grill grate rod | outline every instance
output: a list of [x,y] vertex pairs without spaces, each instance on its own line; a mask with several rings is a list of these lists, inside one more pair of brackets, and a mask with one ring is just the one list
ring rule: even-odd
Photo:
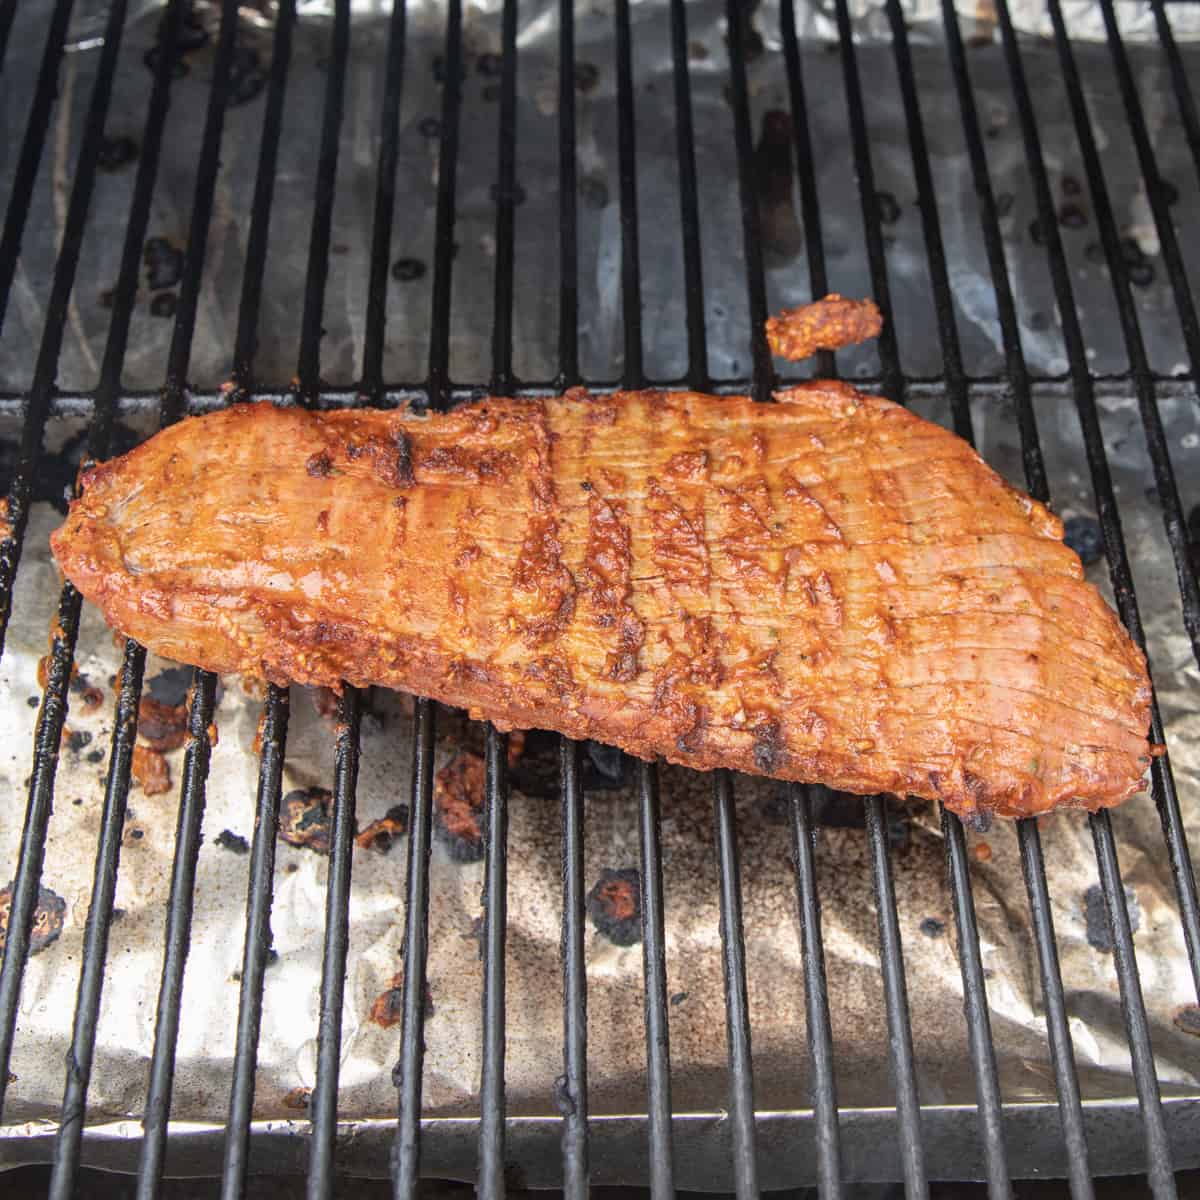
[[[247,888],[247,916],[239,997],[238,1024],[222,1169],[222,1197],[233,1200],[244,1195],[249,1165],[249,1136],[255,1090],[255,1075],[263,1002],[264,979],[272,937],[270,925],[278,818],[290,707],[288,689],[270,684],[259,728],[261,748],[255,822]],[[231,396],[246,399],[253,391],[253,369],[277,155],[295,17],[294,0],[284,0],[277,17],[258,169],[256,178],[233,360]]]
[[556,1100],[563,1119],[562,1147],[564,1170],[563,1196],[581,1200],[588,1195],[589,1177],[587,1122],[587,1041],[584,876],[584,810],[579,743],[562,737],[559,744],[563,799],[562,812],[563,836],[563,929],[562,933],[564,1040],[564,1073],[555,1083]]
[[720,872],[720,926],[725,994],[726,1023],[731,1075],[731,1120],[733,1144],[732,1166],[739,1200],[759,1195],[755,1142],[755,1123],[749,1006],[748,1002],[737,830],[732,781],[728,771],[719,771],[714,781],[714,810]]
[[[484,1198],[504,1196],[505,1096],[505,955],[507,892],[508,785],[506,775],[507,738],[488,723],[486,732],[484,810],[484,878],[482,942],[484,969],[482,1008],[483,1054],[481,1071],[478,1194]],[[512,391],[512,315],[513,303],[516,110],[516,0],[505,0],[502,16],[502,61],[499,122],[496,236],[492,350],[492,394],[507,395]]]
[[[941,806],[941,820],[958,941],[968,1038],[976,1079],[980,1123],[990,1196],[998,1200],[1012,1197],[1003,1129],[1001,1099],[965,835],[960,818]],[[955,431],[974,446],[974,433],[954,312],[953,296],[946,263],[931,168],[904,17],[898,0],[890,0],[887,7],[922,218],[922,223]]]
[[[397,1197],[413,1195],[418,1177],[422,1080],[425,976],[428,933],[429,841],[432,816],[433,702],[421,698],[417,701],[414,737],[413,813],[407,891],[402,1033],[398,1075],[398,1120],[392,1182]],[[462,0],[450,0],[447,6],[437,200],[427,401],[437,410],[444,410],[450,403],[448,370],[451,286],[462,69]],[[418,840],[417,812],[423,819]]]
[[676,157],[680,181],[680,214],[683,239],[684,290],[686,302],[688,385],[697,389],[707,389],[711,384],[709,379],[699,215],[698,188],[694,141],[694,130],[688,57],[688,40],[686,6],[683,0],[672,0],[670,12],[676,135]]
[[483,1049],[480,1094],[479,1163],[478,1194],[481,1198],[505,1196],[504,1141],[505,1098],[504,1083],[505,1040],[505,948],[507,901],[508,788],[506,766],[507,738],[489,724],[486,732],[484,816],[485,864],[483,891],[484,908],[482,934],[484,981],[482,1005]]
[[[269,685],[260,726],[261,748],[255,822],[247,887],[246,930],[239,997],[238,1023],[222,1169],[222,1196],[226,1200],[244,1196],[249,1165],[249,1134],[252,1117],[265,974],[271,942],[270,922],[279,807],[290,708],[288,689]],[[252,206],[232,368],[233,397],[246,398],[253,392],[253,369],[277,155],[295,17],[294,0],[284,0],[277,17],[259,163]]]
[[392,1073],[398,1090],[398,1123],[392,1155],[393,1192],[397,1200],[415,1194],[419,1172],[421,1091],[424,1050],[423,1030],[428,939],[429,867],[431,840],[435,713],[432,701],[420,698],[415,703],[412,777],[413,783],[405,893],[404,970],[402,997],[402,1033],[399,1059]]
[[[1016,311],[1006,264],[997,211],[956,11],[951,0],[943,0],[943,21],[976,194],[1006,360],[1016,411],[1027,485],[1033,496],[1044,503],[1049,502],[1049,491],[1031,399],[1030,380],[1020,342]],[[1035,820],[1018,822],[1018,838],[1039,959],[1051,1055],[1055,1076],[1072,1194],[1075,1200],[1089,1200],[1093,1195],[1079,1086],[1062,984],[1040,838]]]
[[338,176],[339,137],[344,107],[344,88],[350,41],[350,0],[337,0],[335,11],[317,165],[314,206],[306,271],[297,378],[297,398],[304,404],[311,404],[321,392],[320,355],[326,286],[329,270],[332,215]]
[[[1140,621],[1095,403],[1078,314],[1057,224],[1038,132],[1022,62],[1006,0],[999,0],[997,11],[1005,55],[1025,145],[1025,154],[1036,194],[1040,222],[1045,233],[1051,274],[1072,372],[1073,382],[1113,586],[1120,613],[1135,640],[1142,644]],[[1127,1034],[1134,1056],[1135,1077],[1147,1132],[1147,1149],[1155,1185],[1164,1196],[1173,1194],[1168,1165],[1156,1157],[1167,1150],[1161,1104],[1150,1061],[1151,1089],[1144,1091],[1145,1075],[1138,1067],[1136,1046],[1149,1041],[1131,943],[1127,955],[1121,946],[1114,955],[1120,983]],[[1092,823],[1103,885],[1105,881],[1104,856],[1110,850],[1115,864],[1115,847],[1111,846],[1111,824],[1106,818]],[[1118,938],[1128,922],[1123,890],[1113,891],[1105,888],[1106,904],[1125,917],[1110,918]],[[1164,779],[1170,777],[1158,761],[1153,770],[1156,799],[1163,814]],[[1162,736],[1156,711],[1152,715],[1152,732]]]
[[[327,880],[316,1072],[310,1103],[311,1128],[306,1195],[315,1200],[332,1195],[336,1162],[337,1104],[345,975],[349,941],[349,901],[355,829],[356,792],[360,746],[360,698],[356,690],[346,685],[338,705],[329,863]],[[335,8],[317,164],[298,358],[296,398],[308,406],[320,393],[320,340],[328,269],[333,202],[336,189],[339,143],[350,40],[350,0],[339,0]]]
[[241,973],[237,1033],[222,1172],[222,1196],[227,1200],[236,1200],[245,1193],[249,1161],[249,1135],[255,1088],[255,1075],[263,1002],[263,985],[272,939],[270,922],[281,785],[290,710],[288,689],[270,685],[260,730],[261,750],[254,830],[247,890],[246,932]]
[[[733,1173],[738,1200],[758,1194],[754,1106],[753,1065],[747,991],[740,879],[732,780],[728,772],[718,771],[712,776],[720,889],[720,914],[730,1092]],[[745,34],[749,11],[731,0],[726,9],[732,103],[748,301],[751,325],[752,396],[761,403],[771,400],[774,373],[765,330],[767,307],[762,241],[754,175],[754,160],[749,98],[745,67]],[[688,309],[703,318],[703,292],[688,290]],[[706,370],[690,358],[690,374],[701,375],[707,389]]]
[[[789,795],[803,971],[805,980],[806,1036],[812,1068],[812,1094],[819,1191],[824,1200],[842,1195],[841,1149],[832,1038],[815,863],[817,830],[812,821],[812,789],[792,784]],[[796,33],[793,0],[781,3],[781,28],[810,282],[810,295],[816,299],[829,291],[800,53]],[[833,378],[836,373],[834,353],[823,350],[816,355],[815,366],[819,377]]]
[[[559,745],[562,800],[562,833],[563,887],[561,948],[563,979],[563,1074],[555,1083],[556,1102],[563,1119],[561,1141],[564,1195],[572,1200],[585,1200],[590,1186],[588,1119],[587,1030],[584,876],[584,806],[580,744],[560,736]],[[574,0],[562,0],[559,10],[559,312],[558,389],[565,389],[580,383],[578,352],[578,289],[574,21]]]
[[[808,117],[808,109],[795,21],[794,0],[784,0],[781,4],[781,29],[796,163],[800,189],[802,221],[810,281],[810,296],[814,299],[824,296],[829,290],[822,234],[822,226]],[[835,374],[835,357],[832,351],[819,350],[814,359],[816,375],[821,378],[833,378]]]
[[1198,178],[1200,178],[1200,118],[1197,114],[1195,101],[1167,12],[1164,0],[1151,0],[1160,44],[1165,53],[1186,137]]
[[642,868],[641,881],[643,960],[648,1076],[648,1111],[650,1138],[650,1184],[652,1196],[657,1200],[674,1194],[673,1148],[669,1061],[669,1029],[666,1001],[666,978],[663,885],[660,831],[659,781],[656,765],[638,760],[637,767],[639,798],[639,838]]
[[[643,946],[644,1012],[647,1054],[647,1095],[651,1192],[656,1199],[674,1194],[674,1161],[666,981],[661,832],[658,771],[656,764],[638,761],[638,774]],[[623,386],[630,389],[645,387],[643,352],[636,174],[635,120],[629,0],[616,0],[615,23],[622,315],[624,334]]]
[[809,1054],[811,1061],[818,1190],[822,1200],[834,1200],[842,1195],[840,1140],[833,1048],[815,862],[817,828],[812,819],[812,788],[794,784],[788,788],[793,860],[797,878],[797,897],[803,969],[805,980],[806,1031]]
[[363,371],[360,391],[362,399],[378,406],[384,401],[383,358],[385,345],[390,251],[396,192],[396,175],[399,151],[399,116],[406,45],[407,16],[405,0],[393,0],[386,53],[387,57],[381,118],[381,137],[374,206],[366,313],[364,332]]
[[461,0],[448,0],[446,31],[440,143],[437,178],[438,182],[435,229],[434,273],[431,303],[432,315],[427,386],[429,402],[435,409],[444,410],[450,404],[449,363],[449,341],[451,286],[453,263],[456,180],[458,162],[459,118],[463,69]]
[[[216,680],[212,674],[195,671],[188,717],[189,739],[185,758],[166,923],[165,947],[143,1124],[144,1128],[136,1188],[137,1200],[150,1200],[157,1191],[163,1171],[185,967],[189,943],[197,859],[211,745],[207,735],[214,707]],[[178,305],[168,355],[166,379],[160,407],[161,423],[165,426],[181,418],[186,410],[186,378],[198,308],[198,299],[219,164],[219,150],[228,93],[237,17],[237,0],[226,0],[223,6],[211,88],[206,113]]]
[[[886,800],[879,795],[865,799],[867,831],[878,913],[881,959],[896,1092],[897,1115],[906,1193],[911,1198],[928,1196],[912,1039],[903,962],[903,953],[890,864]],[[892,315],[882,235],[882,225],[870,156],[868,134],[850,15],[846,0],[837,0],[837,21],[853,150],[873,291],[885,318],[879,341],[883,393],[892,401],[902,402],[904,388]]]
[[[11,608],[13,581],[27,522],[32,482],[62,344],[67,308],[74,282],[118,56],[125,5],[119,1],[110,12],[106,33],[110,35],[101,57],[51,291],[44,330],[22,430],[21,447],[7,514],[12,531],[0,548],[0,654]],[[59,746],[68,706],[67,692],[70,681],[81,600],[75,589],[65,586],[59,599],[58,616],[52,631],[48,677],[35,731],[35,749],[17,868],[14,879],[0,978],[0,1112],[4,1103],[22,979],[27,959],[43,861],[46,835],[52,807]]]
[[1,67],[6,56],[10,33],[17,6],[17,0],[4,0],[0,10],[0,65]]
[[311,1099],[312,1128],[307,1189],[309,1200],[332,1196],[335,1165],[337,1122],[337,1093],[340,1059],[346,965],[349,942],[350,883],[355,831],[356,792],[359,760],[360,703],[356,689],[346,686],[338,709],[333,799],[320,1000],[316,1076]]
[[74,0],[58,0],[50,21],[35,90],[16,168],[0,241],[0,329],[4,321],[20,254],[21,244],[43,149],[46,144],[51,114],[58,94],[58,74]]
[[245,253],[245,268],[239,305],[231,374],[233,399],[248,399],[253,391],[253,362],[257,351],[261,301],[279,144],[281,137],[285,96],[295,21],[295,0],[281,0],[277,14],[258,165]]
[[209,672],[194,671],[181,795],[177,822],[165,935],[165,948],[156,1016],[154,1042],[143,1122],[143,1135],[136,1191],[139,1200],[151,1200],[158,1192],[164,1165],[186,960],[190,944],[195,879],[205,801],[205,788],[212,746],[209,735],[215,700],[216,677]]

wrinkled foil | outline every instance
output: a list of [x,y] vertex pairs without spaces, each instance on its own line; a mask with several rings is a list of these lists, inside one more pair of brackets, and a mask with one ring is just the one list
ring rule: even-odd
[[[112,635],[86,605],[76,662],[103,701],[89,712],[73,692],[41,879],[64,902],[61,933],[28,961],[2,1135],[41,1135],[58,1116],[88,908],[120,657]],[[172,1103],[174,1120],[219,1123],[227,1114],[249,863],[236,841],[253,837],[261,690],[227,678],[217,709]],[[664,875],[673,1102],[680,1113],[721,1111],[728,1095],[718,890],[710,779],[669,766],[662,769]],[[170,792],[130,792],[87,1120],[137,1133],[152,1046],[182,754],[169,752]],[[810,1105],[803,980],[783,787],[746,777],[736,787],[756,1105],[780,1113]],[[561,1064],[560,813],[555,795],[531,784],[510,800],[506,1084],[510,1116],[553,1116]],[[1102,423],[1188,835],[1198,842],[1198,671],[1183,627],[1175,573],[1132,387],[1116,380],[1099,388]],[[940,823],[933,806],[890,803],[892,852],[921,1100],[928,1105],[972,1105],[975,1095]],[[856,803],[828,802],[816,852],[840,1104],[872,1109],[894,1104],[867,839]],[[557,374],[557,23],[554,4],[522,4],[519,29],[514,367],[521,379],[547,381]],[[623,369],[616,103],[611,17],[600,4],[577,13],[580,348],[585,377],[612,381]],[[721,3],[687,7],[710,375],[719,383],[748,375],[749,322]],[[645,359],[651,378],[677,379],[687,368],[669,22],[663,4],[632,7]],[[390,283],[384,377],[396,383],[424,376],[429,337],[444,21],[435,5],[410,7],[391,258],[410,261]],[[254,1111],[261,1122],[301,1121],[314,1078],[327,856],[279,842]],[[1061,812],[1041,825],[1074,1049],[1085,1100],[1127,1100],[1135,1094],[1115,979],[1086,816]],[[1035,949],[1013,826],[1000,822],[967,838],[1001,1088],[1008,1103],[1055,1101]],[[69,411],[52,419],[1,668],[0,863],[15,871],[40,689],[37,678],[61,584],[47,546],[86,422]],[[339,1098],[344,1123],[388,1119],[400,1028],[377,1019],[400,977],[406,843],[355,849]],[[497,132],[498,4],[467,8],[450,344],[451,376],[480,383],[490,376]],[[361,360],[387,24],[369,4],[353,25],[322,345],[322,374],[332,388],[353,387]],[[436,838],[431,878],[424,1104],[428,1118],[477,1115],[481,1048],[480,862],[463,862]],[[330,28],[317,5],[304,5],[295,34],[255,367],[262,384],[284,387],[294,373]],[[1113,813],[1160,1085],[1170,1098],[1200,1095],[1192,984],[1158,814],[1145,794]],[[965,361],[973,375],[1000,375],[1003,352],[954,89],[930,3],[912,7],[914,58]],[[904,120],[883,14],[863,4],[857,27],[875,174],[884,202],[892,302],[906,374],[928,377],[942,368]],[[1042,377],[1067,367],[1004,64],[984,4],[971,9],[969,59],[1030,369]],[[0,387],[28,388],[97,58],[83,34],[67,59],[0,345]],[[190,374],[196,389],[215,390],[229,375],[264,102],[262,90],[228,111]],[[1152,367],[1169,374],[1187,366],[1178,321],[1106,47],[1076,46],[1116,216],[1142,268],[1134,295]],[[830,285],[852,296],[870,292],[839,56],[829,53],[830,16],[819,5],[800,14],[805,78]],[[620,946],[590,924],[587,944],[590,1107],[595,1116],[645,1112],[641,945]],[[1048,83],[1034,96],[1053,187],[1081,215],[1063,230],[1094,372],[1122,373],[1128,366],[1065,95]],[[63,390],[95,386],[132,185],[130,166],[99,174],[60,360]],[[212,59],[211,44],[188,54],[188,74],[175,83],[148,235],[184,246]],[[363,720],[357,815],[360,828],[411,797],[411,715],[400,696],[371,692]],[[1195,227],[1200,199],[1161,52],[1131,43],[1130,53],[1177,229]],[[1068,390],[1046,382],[1034,400],[1055,507],[1063,517],[1096,515],[1078,419]],[[637,801],[629,788],[593,787],[586,795],[586,880],[638,867]],[[334,729],[313,692],[294,688],[283,790],[332,786]],[[809,298],[797,193],[765,199],[770,307]],[[131,393],[160,386],[173,323],[150,309],[179,288],[142,284],[122,382]],[[140,140],[154,15],[142,6],[126,33],[108,134]],[[1192,392],[1176,386],[1159,403],[1186,512],[1200,502],[1200,419]],[[1000,387],[979,390],[972,407],[980,452],[1013,483],[1024,484],[1012,399]],[[756,142],[766,113],[788,107],[776,6],[764,3],[753,16],[762,43],[748,67]],[[38,56],[11,56],[1,81],[0,203],[7,203]],[[437,766],[482,743],[479,727],[442,712]],[[246,11],[239,43],[269,65],[271,8]],[[1023,49],[1030,79],[1057,78],[1054,48],[1030,39]],[[132,441],[153,431],[154,403],[131,398],[121,412]],[[877,375],[877,352],[868,345],[838,356],[847,378]],[[20,415],[0,413],[0,467],[12,471]],[[1146,4],[1118,6],[1132,43],[1152,27]],[[913,408],[948,425],[947,403],[918,388]],[[1097,33],[1089,5],[1066,6],[1081,39]],[[760,151],[775,179],[795,172],[786,150]],[[17,14],[13,37],[42,38],[28,5]],[[147,689],[169,687],[171,665],[150,658]],[[1040,30],[1038,9],[1015,4],[1021,27]],[[1102,560],[1088,574],[1112,599]],[[1182,41],[1192,9],[1171,8]],[[1200,248],[1181,239],[1194,278]]]

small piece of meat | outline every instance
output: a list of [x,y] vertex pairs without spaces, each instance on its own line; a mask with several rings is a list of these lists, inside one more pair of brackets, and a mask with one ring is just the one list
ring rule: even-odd
[[[37,953],[53,943],[60,935],[64,925],[66,909],[66,901],[50,888],[39,886],[30,935],[29,953]],[[11,911],[13,886],[11,883],[0,890],[0,952],[4,951]]]
[[373,849],[385,854],[391,849],[393,842],[408,833],[409,811],[407,805],[397,805],[390,808],[383,817],[372,822],[356,836],[356,845],[364,849]]
[[187,736],[187,709],[185,705],[171,706],[144,694],[139,703],[138,738],[149,748],[160,753],[170,752],[183,745]]
[[316,787],[293,789],[283,798],[278,821],[279,834],[288,844],[307,848],[319,854],[328,855],[331,843],[331,809],[332,793],[327,789]]
[[766,326],[768,342],[774,355],[794,361],[803,360],[819,350],[833,351],[878,336],[882,328],[882,315],[873,300],[851,300],[833,292],[820,300],[788,310],[768,319]]
[[134,779],[141,787],[144,794],[150,796],[165,793],[170,790],[171,782],[169,765],[162,753],[149,747],[139,744],[134,747],[131,770]]
[[390,1028],[400,1023],[403,1016],[403,972],[393,975],[389,987],[377,996],[372,1004],[368,1019],[383,1028]]
[[597,931],[619,946],[631,946],[640,940],[642,936],[640,874],[636,869],[605,869],[586,897],[587,911]]
[[433,808],[435,834],[455,861],[466,863],[479,861],[484,855],[482,824],[485,775],[485,765],[482,756],[463,750],[436,774],[434,783]]
[[[1053,513],[1005,483],[962,439],[899,406],[836,382],[815,382],[778,392],[772,404],[686,392],[480,400],[441,414],[239,406],[176,424],[123,457],[90,469],[52,548],[64,572],[114,627],[168,659],[285,684],[399,688],[490,719],[499,729],[543,729],[700,769],[728,768],[864,794],[885,792],[937,800],[982,829],[992,813],[1028,817],[1064,804],[1094,809],[1119,803],[1144,787],[1151,692],[1144,657],[1091,584]],[[482,857],[483,765],[477,756],[439,773],[438,838],[465,861]],[[324,452],[332,472],[310,475],[307,460]]]

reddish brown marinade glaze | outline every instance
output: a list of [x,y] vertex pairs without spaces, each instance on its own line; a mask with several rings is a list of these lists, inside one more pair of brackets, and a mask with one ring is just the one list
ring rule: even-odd
[[1032,815],[1060,805],[1113,806],[1141,788],[1146,764],[1150,691],[1143,657],[1084,574],[1052,513],[1004,483],[962,440],[898,406],[831,382],[782,391],[773,405],[687,393],[568,394],[555,400],[483,400],[441,415],[242,406],[174,425],[124,457],[92,469],[52,547],[65,573],[113,626],[164,656],[210,669],[331,687],[387,685],[464,707],[504,727],[551,729],[702,769],[724,767],[863,793],[890,792],[941,800],[959,814]]

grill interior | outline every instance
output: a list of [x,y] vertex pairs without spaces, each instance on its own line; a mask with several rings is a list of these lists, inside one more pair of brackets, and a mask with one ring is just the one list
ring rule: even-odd
[[[1049,0],[1050,40],[1022,37],[1004,0],[980,22],[962,22],[947,0],[929,26],[910,26],[898,0],[856,19],[847,0],[819,12],[832,36],[809,42],[806,10],[727,3],[722,41],[698,53],[688,27],[711,22],[719,6],[666,4],[674,127],[647,131],[639,121],[639,8],[617,0],[612,13],[556,8],[556,55],[536,61],[556,140],[529,141],[517,80],[528,67],[517,0],[492,15],[499,43],[484,69],[459,0],[409,13],[399,0],[366,40],[347,0],[316,17],[283,0],[257,25],[231,0],[207,9],[177,1],[142,21],[114,0],[90,57],[91,98],[66,136],[77,150],[66,180],[45,177],[74,5],[63,0],[35,15],[0,6],[0,54],[11,79],[14,28],[41,54],[26,91],[8,90],[10,138],[0,270],[2,415],[17,432],[0,562],[0,638],[8,627],[22,546],[56,425],[84,422],[88,456],[107,457],[120,419],[166,424],[234,400],[445,407],[478,393],[542,395],[567,387],[682,387],[768,397],[777,384],[763,325],[777,305],[836,290],[873,294],[887,318],[877,349],[817,357],[816,375],[846,374],[894,400],[942,404],[956,433],[973,440],[979,421],[1015,424],[1027,491],[1052,502],[1040,428],[1076,422],[1116,607],[1135,640],[1146,645],[1103,423],[1106,403],[1132,396],[1178,587],[1178,610],[1192,655],[1200,657],[1200,607],[1185,480],[1163,406],[1193,406],[1200,341],[1182,222],[1196,207],[1194,180],[1160,176],[1160,156],[1200,178],[1200,125],[1188,77],[1195,55],[1172,35],[1176,7],[1151,0],[1155,42],[1126,46],[1114,0],[1099,3],[1105,43],[1074,43],[1057,0]],[[184,989],[219,681],[198,671],[192,684],[141,1137],[88,1128],[87,1098],[105,978],[122,968],[108,956],[146,653],[125,643],[117,696],[95,855],[62,1103],[58,1126],[10,1141],[12,1161],[53,1161],[51,1195],[71,1195],[81,1162],[137,1171],[139,1195],[153,1195],[163,1175],[220,1169],[225,1195],[241,1195],[253,1170],[306,1170],[311,1196],[329,1195],[338,1171],[391,1173],[397,1195],[411,1194],[421,1173],[477,1177],[481,1195],[502,1195],[507,1174],[582,1196],[592,1180],[737,1187],[811,1183],[835,1197],[850,1178],[899,1178],[918,1197],[930,1178],[985,1177],[994,1197],[1010,1196],[1012,1177],[1065,1173],[1075,1197],[1091,1196],[1093,1173],[1146,1170],[1155,1196],[1174,1196],[1173,1169],[1197,1165],[1197,1097],[1160,1088],[1118,852],[1119,815],[1089,817],[1135,1093],[1094,1100],[1081,1092],[1039,826],[1016,828],[1028,909],[1057,1109],[1001,1094],[967,833],[956,816],[940,813],[964,1013],[976,1104],[936,1104],[918,1088],[889,825],[896,800],[866,798],[864,864],[875,896],[893,1103],[840,1109],[817,875],[828,798],[820,788],[788,788],[786,817],[803,971],[808,1066],[788,1111],[756,1111],[734,777],[711,780],[728,1066],[725,1111],[706,1115],[673,1108],[668,953],[672,897],[664,888],[659,768],[635,765],[644,978],[645,1108],[589,1117],[584,761],[580,745],[559,746],[562,867],[562,1061],[544,1064],[557,1112],[505,1121],[506,933],[509,798],[505,736],[485,731],[482,1019],[477,1117],[421,1121],[437,706],[415,701],[395,1114],[338,1124],[363,697],[347,689],[337,712],[316,1070],[307,1119],[274,1123],[252,1119],[290,709],[288,692],[271,686],[264,701],[234,1052],[224,1130],[171,1121],[177,1043],[190,1006]],[[0,1114],[7,1094],[81,616],[81,597],[64,585],[52,630],[0,974]],[[1040,294],[1022,279],[989,151],[995,116],[979,104],[978,73],[1002,85],[1056,337],[1049,350],[1019,298]],[[948,250],[944,149],[930,146],[927,69],[934,58],[962,137],[958,162],[994,317],[982,336]],[[1200,988],[1200,918],[1181,796],[1167,754],[1153,763],[1149,803],[1157,807],[1193,989]],[[146,318],[145,253],[164,190],[187,217],[172,320]],[[136,70],[139,151],[116,232],[98,228],[93,201]],[[1139,176],[1166,279],[1150,307],[1108,180]],[[897,248],[891,195],[877,182],[881,122],[904,137],[918,238]],[[114,278],[94,372],[79,351],[77,294],[91,279]],[[1074,164],[1096,239],[1087,276],[1055,186],[1062,163]],[[642,212],[646,140],[674,147],[672,210]],[[233,181],[222,149],[246,91],[262,126],[255,157]],[[363,161],[347,161],[345,135],[363,115],[355,54],[373,57],[380,77]],[[1165,75],[1173,142],[1157,145],[1138,86],[1150,70]],[[812,128],[814,84],[838,86],[846,134],[833,148]],[[280,258],[270,236],[279,208],[300,203],[309,241],[302,257]],[[611,64],[611,126],[586,117],[592,54]],[[744,265],[744,294],[714,299],[704,279],[725,252]],[[169,105],[204,103],[194,144],[169,141]],[[554,208],[528,211],[521,175],[554,174]],[[42,201],[63,207],[54,245],[24,235]],[[236,273],[214,247],[233,205],[241,243]],[[613,193],[598,203],[594,141],[610,139]],[[491,329],[489,361],[455,354],[470,324]],[[858,211],[822,207],[828,171],[843,178]],[[755,138],[772,87],[786,99],[787,122]],[[462,78],[483,73],[496,115],[482,120]],[[612,256],[618,325],[603,323],[603,256]],[[783,176],[799,226],[783,230],[769,201]],[[1087,324],[1105,306],[1121,343],[1095,346]],[[329,318],[332,289],[356,294],[345,329]],[[1089,80],[1102,71],[1113,101],[1099,126]],[[49,286],[34,305],[21,293],[41,254]],[[414,139],[414,92],[441,105]],[[782,280],[772,258],[795,235],[798,263]],[[487,218],[470,206],[479,170],[488,172]],[[411,50],[434,35],[442,46],[432,66]],[[303,140],[282,133],[296,112],[313,123]],[[716,140],[725,138],[730,175],[713,172]],[[245,51],[257,43],[268,66],[255,77]],[[488,224],[486,262],[467,237]],[[720,122],[695,97],[720,95]],[[684,329],[677,354],[660,330]],[[303,200],[292,171],[306,155]],[[1034,85],[1053,73],[1055,101]],[[1156,706],[1151,736],[1168,741]]]

